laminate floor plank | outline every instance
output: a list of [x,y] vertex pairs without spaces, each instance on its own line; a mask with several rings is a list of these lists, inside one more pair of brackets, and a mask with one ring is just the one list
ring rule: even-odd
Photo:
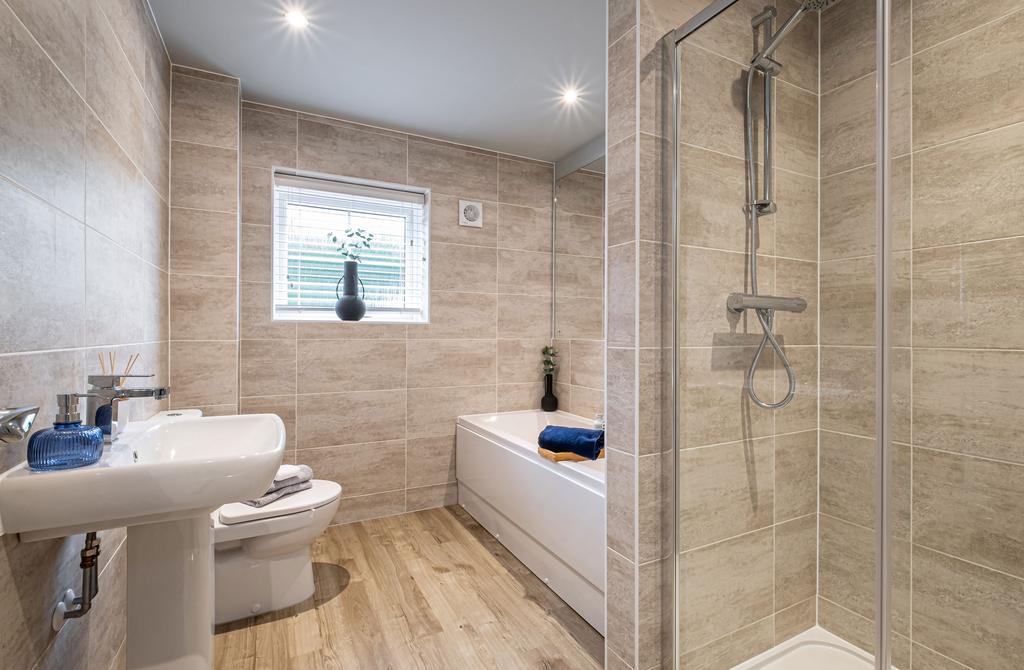
[[313,546],[315,596],[293,608],[218,627],[215,642],[215,667],[219,670],[519,670],[590,670],[603,668],[603,638],[459,507],[428,510],[329,528]]

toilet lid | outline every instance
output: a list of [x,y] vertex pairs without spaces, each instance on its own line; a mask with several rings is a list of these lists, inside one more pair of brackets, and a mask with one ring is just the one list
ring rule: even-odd
[[311,509],[317,508],[333,502],[341,495],[342,488],[339,484],[333,481],[313,479],[310,489],[286,496],[267,505],[259,508],[238,502],[225,504],[219,510],[218,517],[221,523],[229,525],[269,518],[284,516]]

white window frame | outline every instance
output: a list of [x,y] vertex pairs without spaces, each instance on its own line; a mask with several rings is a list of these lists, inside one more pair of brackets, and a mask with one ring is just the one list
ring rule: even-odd
[[[279,229],[283,224],[281,211],[284,206],[278,187],[279,181],[288,185],[326,192],[360,193],[385,199],[389,193],[394,194],[396,203],[404,197],[417,196],[423,198],[422,219],[420,224],[423,243],[422,272],[420,276],[421,306],[420,310],[387,310],[375,309],[368,303],[366,315],[359,323],[400,324],[429,324],[430,272],[430,189],[357,178],[275,167],[272,171],[272,196],[271,245],[272,264],[271,317],[273,321],[353,323],[341,321],[332,307],[297,307],[281,304],[282,299],[288,292],[287,266],[288,257],[286,232]],[[406,225],[416,227],[415,223],[409,220]]]

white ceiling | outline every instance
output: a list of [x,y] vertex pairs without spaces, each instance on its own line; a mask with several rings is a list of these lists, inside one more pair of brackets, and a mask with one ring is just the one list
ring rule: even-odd
[[[605,83],[605,2],[598,0],[150,0],[173,62],[240,77],[244,99],[319,113],[544,160],[555,161],[604,131]],[[297,6],[311,21],[304,31],[293,30],[283,21],[283,11]],[[580,102],[570,109],[560,101],[560,92],[568,85],[580,90]]]

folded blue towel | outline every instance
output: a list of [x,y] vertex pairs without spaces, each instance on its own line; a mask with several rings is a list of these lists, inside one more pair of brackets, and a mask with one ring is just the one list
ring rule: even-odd
[[604,446],[604,431],[600,430],[560,426],[547,426],[540,434],[538,440],[539,446],[550,451],[557,453],[571,452],[588,459],[593,460],[597,459]]

